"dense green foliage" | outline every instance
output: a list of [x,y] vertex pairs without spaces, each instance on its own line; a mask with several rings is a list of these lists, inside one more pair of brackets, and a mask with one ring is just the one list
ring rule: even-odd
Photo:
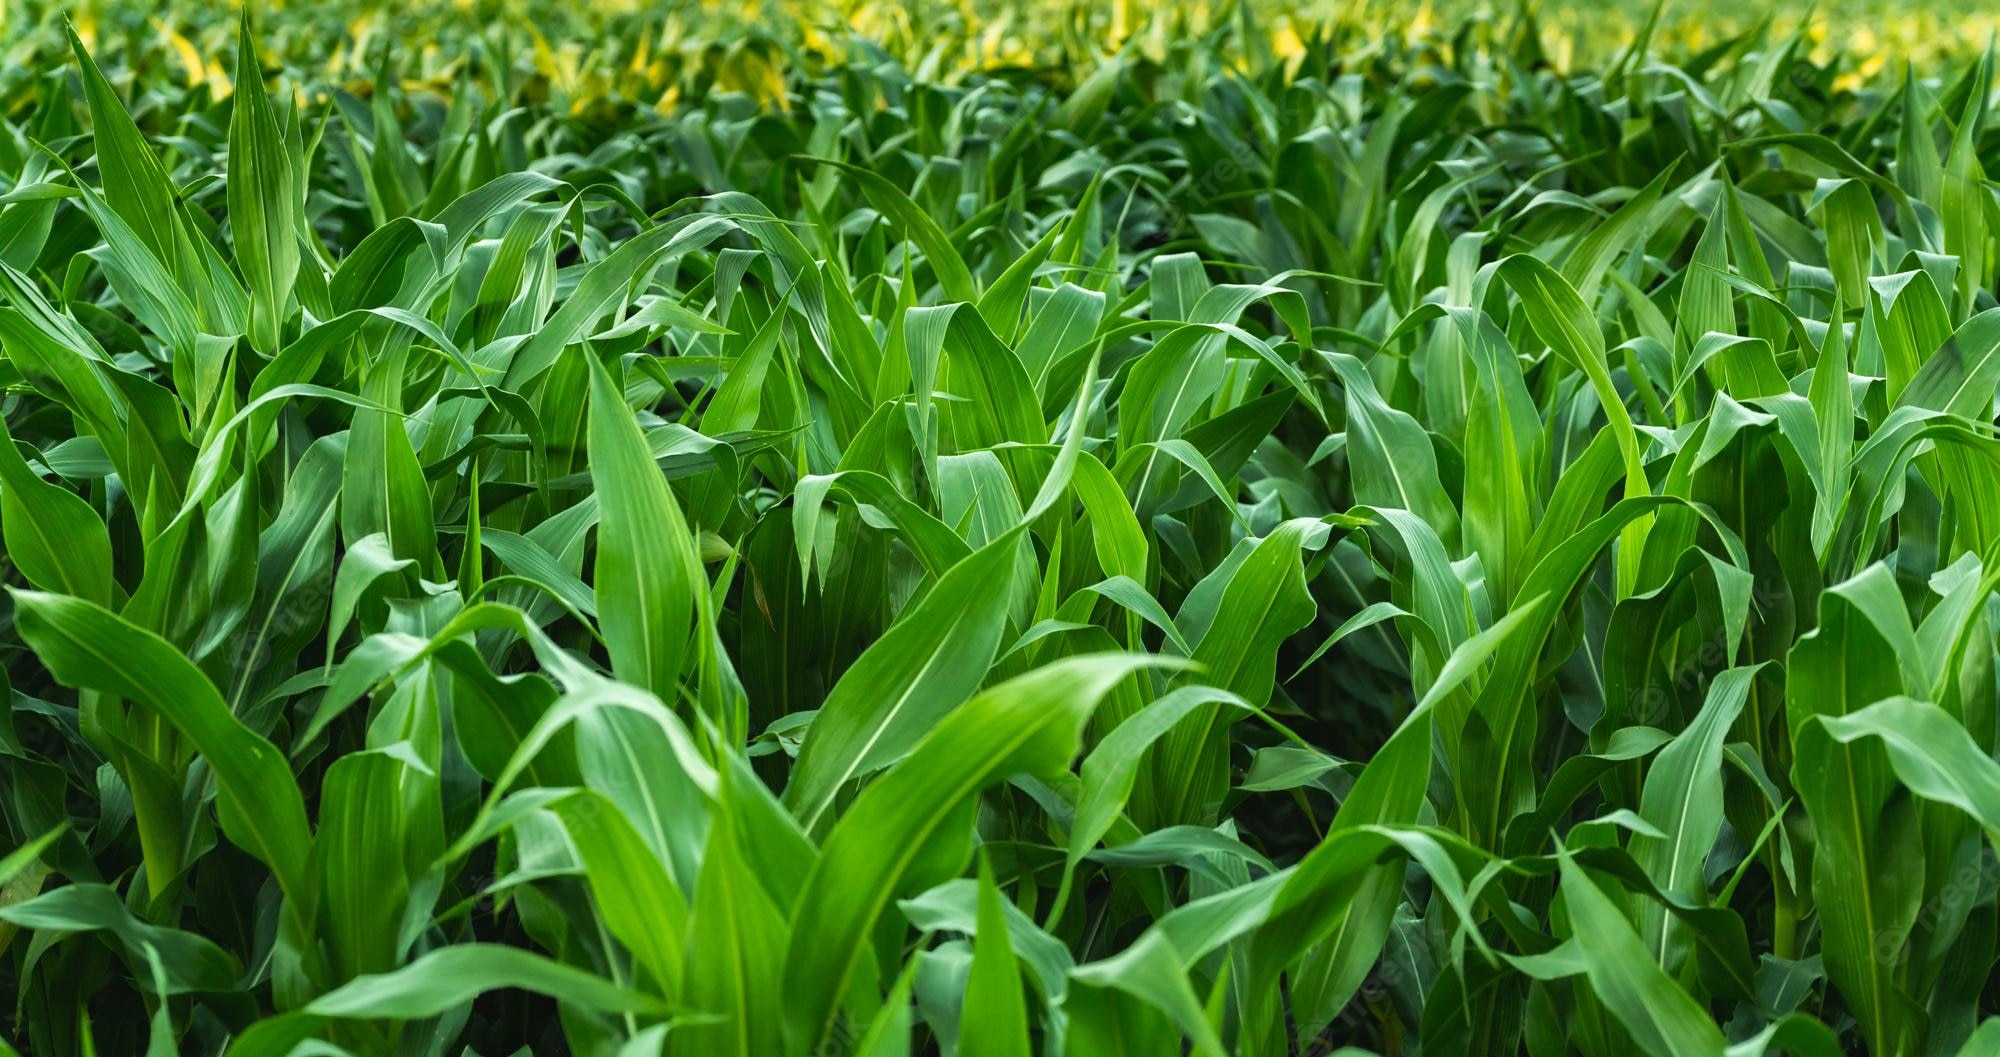
[[2000,355],[1991,58],[1855,83],[1798,37],[1759,30],[1691,54],[1640,36],[1592,72],[1558,72],[1528,16],[1366,36],[1352,24],[1283,41],[1248,14],[1201,34],[1156,24],[1084,68],[969,71],[845,38],[835,62],[781,36],[670,50],[614,38],[572,67],[499,29],[371,49],[365,81],[322,73],[345,44],[279,12],[228,59],[163,33],[22,36],[0,87],[0,632],[7,689],[0,735],[0,1053],[785,1055],[1278,1054],[1989,1054],[2000,1050],[1996,628],[2000,626]]

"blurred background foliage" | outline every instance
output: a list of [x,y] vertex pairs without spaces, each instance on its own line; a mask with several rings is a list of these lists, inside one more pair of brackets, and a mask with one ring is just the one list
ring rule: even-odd
[[[1659,56],[1697,61],[1798,35],[1808,47],[1797,57],[1838,91],[1861,92],[1905,67],[1969,57],[2000,32],[2000,8],[1984,3],[1875,0],[1708,0],[1658,5],[1637,0],[1449,0],[1289,3],[1278,0],[1072,2],[1068,0],[866,0],[847,3],[776,0],[654,4],[630,0],[458,0],[405,3],[341,2],[260,4],[272,24],[260,34],[267,62],[364,94],[372,83],[385,41],[425,42],[400,58],[405,85],[447,92],[457,78],[504,69],[533,99],[566,102],[578,115],[602,107],[651,106],[669,113],[692,93],[739,92],[782,106],[785,75],[814,76],[854,61],[894,61],[921,77],[950,82],[980,75],[1074,83],[1112,54],[1165,62],[1176,49],[1215,51],[1247,70],[1277,66],[1294,76],[1316,42],[1329,42],[1348,68],[1450,68],[1468,52],[1532,49],[1553,70],[1565,73],[1602,64],[1640,45]],[[218,99],[228,93],[235,7],[229,4],[15,0],[0,5],[1,82],[9,108],[23,107],[40,58],[64,51],[61,20],[71,18],[84,42],[111,68],[169,70]]]

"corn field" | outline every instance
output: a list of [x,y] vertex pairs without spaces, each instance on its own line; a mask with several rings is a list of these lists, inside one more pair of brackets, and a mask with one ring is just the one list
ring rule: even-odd
[[10,5],[0,36],[0,1055],[199,1057],[1625,1056],[1972,1057],[2000,1054],[2000,306],[1993,13],[1926,3],[1759,16],[1758,5],[1621,5],[1602,20],[1557,5],[1363,4],[1315,21],[1262,4],[1033,3],[382,11],[341,3],[248,11]]

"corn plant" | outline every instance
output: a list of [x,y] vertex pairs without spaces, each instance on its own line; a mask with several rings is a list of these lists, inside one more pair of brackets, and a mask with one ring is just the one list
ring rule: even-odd
[[1998,1053],[2000,489],[1992,55],[1875,68],[1766,22],[1689,51],[1640,18],[1617,49],[1573,68],[1531,7],[1464,22],[1274,21],[1262,5],[1134,18],[1113,52],[1089,15],[1022,65],[981,70],[926,42],[983,32],[924,6],[890,38],[773,20],[733,36],[561,38],[584,19],[554,13],[533,32],[462,16],[429,41],[355,29],[338,4],[180,31],[111,14],[19,27],[0,86],[0,676],[0,1054],[823,1055],[1974,1055]]

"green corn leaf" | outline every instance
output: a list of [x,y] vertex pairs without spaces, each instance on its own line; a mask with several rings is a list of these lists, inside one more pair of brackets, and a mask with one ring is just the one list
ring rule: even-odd
[[315,889],[305,871],[312,843],[298,786],[278,749],[233,716],[209,680],[167,642],[85,599],[16,590],[17,624],[23,637],[57,678],[68,684],[140,702],[178,729],[208,762],[217,780],[224,833],[270,868],[288,896],[304,911],[313,905]]
[[1008,609],[1008,592],[1000,589],[1016,553],[1020,532],[1013,529],[981,548],[942,576],[926,596],[856,660],[825,700],[806,737],[784,798],[807,830],[819,829],[841,787],[897,760],[979,687],[996,656]]
[[784,1022],[787,1047],[809,1046],[826,1032],[866,950],[867,938],[893,894],[910,887],[915,874],[935,869],[962,835],[952,831],[968,822],[962,809],[975,792],[1013,773],[1044,773],[1062,766],[1075,754],[1083,724],[1100,699],[1125,677],[1153,662],[1142,657],[1097,655],[1066,659],[990,689],[954,711],[925,737],[900,764],[868,787],[829,833],[794,915],[784,974],[788,1003]]
[[240,266],[249,291],[251,342],[263,353],[277,352],[281,327],[299,265],[297,231],[302,221],[294,163],[268,96],[252,41],[246,8],[239,33],[238,86],[230,124],[230,169],[228,183],[228,210]]
[[516,948],[481,944],[460,944],[437,949],[390,973],[360,977],[313,1000],[304,1011],[320,1017],[363,1019],[408,1019],[435,1016],[465,1004],[480,994],[502,988],[519,988],[542,994],[583,1009],[616,1013],[661,1013],[668,1007],[661,1000],[615,986],[587,972]]
[[4,533],[7,553],[31,584],[43,590],[75,596],[102,606],[111,606],[118,591],[112,577],[112,547],[103,521],[89,503],[67,489],[49,483],[34,473],[20,453],[12,436],[0,422],[0,533]]
[[599,488],[601,514],[593,579],[613,669],[620,678],[670,699],[684,663],[693,620],[694,592],[700,582],[691,537],[679,505],[656,466],[616,382],[602,365],[592,358],[589,429],[593,481]]
[[976,1057],[1026,1057],[1031,1054],[1026,1009],[1020,970],[1011,942],[1001,894],[995,885],[989,864],[982,862],[979,881],[977,922],[972,963],[965,996],[965,1017],[960,1028],[960,1052]]
[[1581,959],[1593,990],[1646,1053],[1662,1057],[1720,1052],[1725,1042],[1706,1013],[1655,964],[1629,923],[1587,873],[1566,855],[1562,861],[1562,898],[1571,918]]

